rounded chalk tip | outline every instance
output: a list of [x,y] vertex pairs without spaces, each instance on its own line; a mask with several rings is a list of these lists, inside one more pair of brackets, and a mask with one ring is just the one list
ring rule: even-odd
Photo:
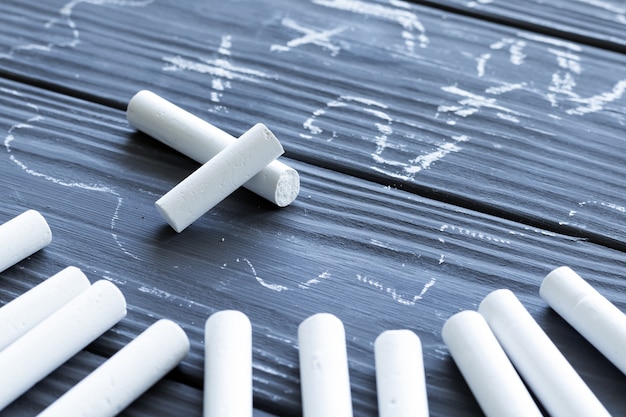
[[540,286],[539,293],[544,300],[558,294],[562,295],[563,291],[566,290],[573,297],[581,297],[585,295],[587,290],[588,285],[577,273],[567,266],[561,266],[551,271],[543,280]]
[[487,318],[491,316],[496,315],[499,310],[500,312],[503,306],[505,308],[518,302],[517,298],[511,290],[507,289],[498,289],[488,294],[481,302],[478,307],[478,312],[482,315]]
[[487,326],[486,320],[481,314],[476,311],[470,310],[464,310],[453,315],[447,319],[442,328],[441,332],[444,343],[449,344],[449,342],[455,338],[455,334],[460,330],[468,332],[472,329],[479,328],[482,326]]
[[168,205],[163,198],[158,200],[154,203],[156,208],[159,213],[168,224],[178,233],[180,233],[189,226],[189,224],[185,224],[178,222],[176,218],[170,212]]
[[216,327],[220,327],[224,326],[247,331],[251,331],[251,322],[246,314],[237,310],[222,310],[212,314],[206,321],[205,326],[205,331],[208,333]]
[[281,173],[278,181],[274,198],[275,204],[279,207],[284,207],[292,203],[298,196],[300,189],[300,178],[298,172],[294,169],[290,168]]
[[51,243],[52,237],[52,232],[46,220],[42,214],[38,210],[30,209],[18,216],[24,219],[26,223],[32,225],[33,229],[37,230],[41,239],[41,247],[46,246]]
[[121,290],[113,283],[105,279],[101,279],[92,284],[92,288],[99,291],[98,300],[106,295],[108,300],[112,303],[115,302],[118,306],[120,310],[122,309],[126,310],[127,306],[126,300]]
[[165,337],[167,343],[178,345],[181,358],[187,355],[190,349],[190,342],[186,333],[178,324],[171,320],[167,319],[160,319],[151,326],[152,329]]
[[416,352],[421,352],[421,340],[413,331],[406,329],[397,329],[395,330],[386,330],[379,334],[375,340],[374,345],[375,352],[376,351],[384,350],[399,344],[413,347]]

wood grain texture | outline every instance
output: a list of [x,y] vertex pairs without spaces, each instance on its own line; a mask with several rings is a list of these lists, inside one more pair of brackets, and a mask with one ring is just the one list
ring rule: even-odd
[[1,274],[0,303],[6,302],[67,265],[79,266],[92,280],[109,279],[119,286],[129,301],[129,316],[87,348],[88,359],[64,366],[33,395],[40,406],[50,399],[49,384],[57,394],[95,362],[111,355],[158,318],[171,318],[186,330],[193,345],[189,356],[160,387],[184,398],[173,408],[162,407],[162,415],[198,414],[198,391],[202,386],[203,324],[209,315],[224,308],[238,309],[249,315],[254,329],[254,387],[256,408],[277,416],[300,415],[300,405],[296,334],[300,320],[321,311],[333,313],[345,321],[355,416],[376,416],[373,341],[380,332],[394,328],[411,328],[421,337],[424,348],[431,416],[470,416],[480,412],[440,339],[440,330],[447,317],[463,309],[475,309],[484,295],[497,288],[512,288],[615,415],[626,412],[621,397],[626,381],[621,374],[550,310],[538,296],[539,282],[555,266],[568,264],[604,291],[621,308],[626,307],[623,253],[579,239],[546,231],[418,196],[411,193],[294,160],[288,160],[302,174],[302,193],[293,205],[279,210],[245,190],[238,191],[182,234],[171,231],[152,206],[157,197],[197,165],[127,126],[122,111],[8,81],[0,81],[3,114],[0,124],[5,146],[0,163],[0,214],[4,221],[28,207],[40,210],[53,230],[53,244]]
[[5,40],[0,69],[7,76],[122,108],[137,90],[147,87],[237,135],[261,119],[280,136],[288,157],[444,201],[620,248],[626,239],[621,179],[624,175],[622,130],[626,119],[624,103],[626,57],[621,54],[419,6],[409,4],[342,0],[193,3],[180,7],[178,2],[87,3],[75,2],[63,9],[63,2],[50,2],[32,9],[27,2],[11,0],[0,17]]
[[[431,416],[480,416],[479,409],[448,354],[439,333],[448,316],[463,309],[473,309],[490,290],[512,288],[614,415],[626,414],[624,377],[547,307],[538,296],[539,281],[555,266],[570,265],[622,308],[626,308],[624,272],[625,212],[623,199],[625,98],[624,56],[614,52],[427,7],[404,3],[348,0],[189,2],[166,1],[6,1],[0,4],[0,86],[0,222],[30,208],[41,210],[53,229],[53,244],[0,275],[0,305],[70,264],[80,267],[93,280],[105,278],[118,284],[129,301],[129,316],[15,405],[15,413],[29,414],[29,403],[42,407],[94,364],[107,358],[158,318],[171,318],[184,327],[193,342],[190,356],[148,397],[123,415],[149,415],[152,397],[163,416],[200,413],[203,323],[210,314],[225,308],[239,309],[249,315],[254,329],[254,386],[256,411],[278,416],[301,415],[296,334],[299,321],[322,310],[336,314],[346,324],[355,416],[376,416],[373,343],[378,333],[391,328],[412,328],[423,340]],[[123,110],[133,93],[144,88],[151,89],[237,136],[261,120],[277,134],[287,151],[285,161],[300,171],[303,192],[293,205],[279,210],[245,190],[238,191],[179,236],[156,213],[153,202],[199,165],[128,127]],[[173,407],[162,406],[174,397],[181,398]]]
[[525,0],[512,2],[499,0],[461,0],[427,1],[420,0],[414,2],[437,8],[444,8],[449,11],[454,11],[472,16],[479,19],[487,19],[511,26],[521,27],[530,30],[621,52],[626,52],[626,38],[624,34],[626,30],[626,7],[622,1],[616,0],[576,0],[572,1],[554,0],[547,1],[535,0]]

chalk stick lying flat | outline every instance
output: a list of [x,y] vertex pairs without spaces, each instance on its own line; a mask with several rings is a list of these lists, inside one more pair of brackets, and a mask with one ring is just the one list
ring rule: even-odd
[[215,313],[208,318],[205,327],[205,358],[204,381],[204,417],[221,417],[226,416],[251,417],[253,413],[252,378],[252,333],[250,321],[244,313],[231,310],[226,310]]
[[464,311],[451,316],[443,326],[442,337],[459,369],[486,416],[491,417],[541,417],[542,415],[527,389],[504,352],[482,315],[474,311]]
[[87,277],[77,267],[68,267],[44,281],[0,308],[0,351],[45,319],[79,294],[89,288],[90,283]]
[[303,417],[352,417],[352,407],[349,374],[344,326],[336,316],[326,313],[319,313],[308,318],[301,323],[298,329],[300,376],[303,411]]
[[376,380],[379,417],[428,417],[429,413],[421,341],[415,333],[409,330],[389,330],[380,334],[375,341],[374,347],[375,353]]
[[[236,140],[236,138],[164,99],[150,91],[144,90],[139,92],[130,100],[127,110],[127,119],[131,125],[167,145],[202,164],[206,163],[218,153]],[[293,202],[299,193],[300,185],[299,175],[296,170],[275,159],[246,182],[243,186],[281,207],[287,206]]]
[[626,374],[626,315],[569,267],[564,266],[555,269],[545,277],[540,287],[540,295],[548,304],[619,369]]
[[29,210],[0,225],[0,272],[1,272],[48,245],[51,241],[52,237],[51,231],[44,217],[38,212],[34,210]]
[[22,394],[94,340],[124,317],[126,313],[126,305],[124,297],[118,288],[109,281],[100,280],[84,291],[2,351],[0,357],[0,411]]
[[272,133],[262,124],[257,124],[176,186],[158,200],[155,204],[160,213],[176,231],[180,232],[238,188],[268,164],[284,152],[280,143]]
[[189,351],[189,341],[184,331],[174,322],[167,320],[159,320],[142,333],[53,403],[38,416],[43,417],[65,417],[70,416],[93,417],[114,417],[182,361]]
[[485,318],[509,358],[524,380],[552,417],[606,417],[611,416],[570,364],[513,293],[509,290],[502,289],[490,293],[481,303],[478,310]]

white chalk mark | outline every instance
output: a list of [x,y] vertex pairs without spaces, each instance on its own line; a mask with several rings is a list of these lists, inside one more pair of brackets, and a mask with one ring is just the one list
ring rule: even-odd
[[508,47],[509,56],[510,62],[515,65],[522,65],[526,57],[523,51],[526,45],[526,42],[521,40],[510,38],[504,38],[490,45],[490,49],[495,50],[499,50],[504,49]]
[[264,72],[257,70],[232,64],[230,60],[231,56],[232,38],[229,34],[222,36],[218,52],[219,57],[211,59],[205,58],[192,59],[184,58],[179,55],[162,57],[162,60],[169,64],[163,67],[163,71],[190,71],[213,76],[211,83],[213,90],[210,95],[211,101],[216,103],[220,102],[224,91],[231,88],[231,81],[236,80],[256,83],[261,79],[274,78]]
[[599,94],[588,98],[574,97],[570,98],[571,101],[582,104],[582,105],[566,111],[568,114],[577,115],[582,115],[597,112],[603,110],[604,105],[620,99],[622,98],[626,90],[626,79],[623,79],[615,84],[611,91]]
[[298,287],[302,289],[309,289],[311,286],[319,284],[324,280],[331,278],[331,274],[327,271],[321,273],[315,278],[313,278],[305,282],[299,284]]
[[479,77],[483,77],[485,73],[485,69],[487,62],[491,57],[491,54],[487,53],[483,53],[480,57],[476,59],[477,63],[477,74]]
[[451,233],[469,237],[482,240],[487,242],[501,244],[510,244],[511,242],[507,239],[505,239],[489,235],[482,232],[469,229],[459,226],[444,224],[438,229],[442,232]]
[[[578,206],[583,207],[590,205],[595,205],[608,208],[609,209],[616,211],[622,214],[626,213],[626,207],[614,203],[604,202],[606,201],[592,200],[587,200],[589,201],[580,202]],[[575,210],[573,215],[570,211],[570,216],[572,216],[576,213]]]
[[414,44],[416,38],[421,48],[427,47],[429,43],[425,28],[420,21],[416,14],[404,8],[404,10],[400,9],[358,0],[313,0],[313,3],[323,6],[351,12],[352,13],[364,15],[396,22],[403,28],[402,37],[404,40],[404,48],[410,54],[414,54]]
[[237,258],[236,261],[237,262],[243,261],[247,264],[255,278],[257,282],[266,288],[278,292],[287,291],[289,288],[285,286],[277,284],[272,284],[267,282],[258,275],[255,268],[251,262],[246,258]]
[[452,152],[458,152],[462,149],[456,143],[469,141],[469,137],[465,135],[453,136],[453,142],[442,142],[434,151],[421,155],[410,161],[412,165],[405,168],[405,171],[410,174],[414,175],[422,170],[427,169],[435,162],[439,161],[448,154]]
[[506,83],[498,86],[490,87],[485,90],[486,93],[494,95],[498,95],[512,91],[524,88],[526,85],[525,81],[521,83]]
[[357,274],[356,276],[357,280],[391,296],[393,300],[404,306],[414,306],[418,301],[422,300],[427,291],[436,283],[436,279],[434,277],[424,285],[420,293],[412,296],[408,296],[400,293],[394,288],[383,285],[382,283],[375,279]]
[[554,46],[568,49],[577,52],[581,52],[582,48],[580,45],[570,42],[559,39],[537,34],[524,32],[518,32],[515,36],[536,42],[547,44]]
[[582,72],[582,68],[580,64],[580,56],[568,51],[565,51],[552,48],[548,48],[548,51],[556,56],[559,67],[566,70],[570,71],[576,74],[580,74]]
[[344,31],[347,27],[342,27],[333,29],[320,31],[308,28],[299,24],[292,19],[284,18],[281,22],[283,26],[303,34],[303,36],[291,40],[285,45],[273,44],[270,49],[272,51],[284,52],[289,51],[293,48],[309,44],[313,44],[330,51],[331,56],[335,56],[341,51],[341,47],[331,42],[330,38],[335,35]]
[[[15,132],[19,130],[33,129],[35,123],[45,120],[43,116],[36,114],[27,120],[26,123],[17,123],[11,126],[8,130],[4,140],[4,146],[11,162],[12,162],[26,173],[31,176],[45,180],[57,185],[70,188],[77,188],[88,191],[101,192],[107,194],[113,195],[117,201],[116,206],[109,225],[111,235],[116,244],[121,251],[134,259],[139,259],[138,257],[127,250],[120,240],[118,235],[115,231],[120,209],[124,201],[120,194],[113,189],[109,187],[98,184],[90,184],[79,182],[63,180],[39,171],[30,167],[15,155],[13,151],[13,143],[15,140]],[[38,112],[38,107],[27,102],[27,107],[31,108]],[[15,91],[10,91],[7,93],[17,96],[23,96]]]
[[512,116],[523,116],[523,114],[498,104],[496,99],[486,97],[464,90],[455,85],[441,87],[443,91],[462,97],[458,102],[459,105],[440,105],[438,108],[438,112],[445,113],[453,113],[462,117],[466,117],[476,113],[483,108],[495,110],[505,115]]
[[81,4],[86,4],[96,6],[108,5],[126,7],[142,7],[150,4],[155,0],[72,0],[61,7],[58,12],[59,17],[51,18],[43,27],[48,29],[60,23],[69,29],[71,35],[68,40],[63,41],[34,44],[24,44],[13,47],[8,54],[4,54],[2,57],[10,58],[18,51],[33,51],[50,52],[55,48],[75,48],[80,42],[80,32],[77,25],[72,16],[75,8]]

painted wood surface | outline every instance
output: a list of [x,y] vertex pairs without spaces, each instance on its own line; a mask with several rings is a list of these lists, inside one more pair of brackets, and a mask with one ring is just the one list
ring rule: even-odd
[[500,0],[460,0],[430,1],[426,0],[415,2],[437,8],[444,8],[479,18],[499,22],[508,26],[522,27],[538,32],[622,52],[626,52],[626,7],[622,1],[616,0],[553,0],[549,1],[535,0],[525,0],[512,2]]
[[[440,339],[441,327],[450,314],[475,307],[492,290],[509,287],[517,294],[614,415],[626,413],[622,397],[626,379],[545,305],[538,295],[539,282],[554,266],[571,265],[620,307],[626,307],[624,272],[623,130],[625,119],[625,57],[619,53],[424,6],[354,0],[197,2],[155,1],[52,1],[39,4],[14,0],[0,4],[0,132],[4,142],[0,162],[0,222],[28,208],[39,209],[54,229],[51,246],[0,275],[0,305],[70,264],[78,266],[93,280],[105,278],[119,285],[129,301],[129,317],[0,415],[30,415],[160,317],[174,319],[189,333],[193,351],[181,366],[123,415],[149,415],[157,405],[162,415],[201,414],[203,323],[211,313],[231,307],[248,313],[254,328],[254,383],[256,412],[279,416],[300,415],[296,331],[300,320],[321,311],[335,313],[346,325],[355,416],[376,416],[373,343],[378,333],[393,328],[412,328],[423,340],[431,416],[481,415],[479,409]],[[287,151],[285,161],[300,171],[303,192],[293,205],[279,210],[246,190],[238,191],[180,235],[172,231],[153,208],[154,201],[199,165],[132,129],[125,120],[124,107],[134,92],[144,88],[151,89],[237,136],[260,120],[277,133]]]

